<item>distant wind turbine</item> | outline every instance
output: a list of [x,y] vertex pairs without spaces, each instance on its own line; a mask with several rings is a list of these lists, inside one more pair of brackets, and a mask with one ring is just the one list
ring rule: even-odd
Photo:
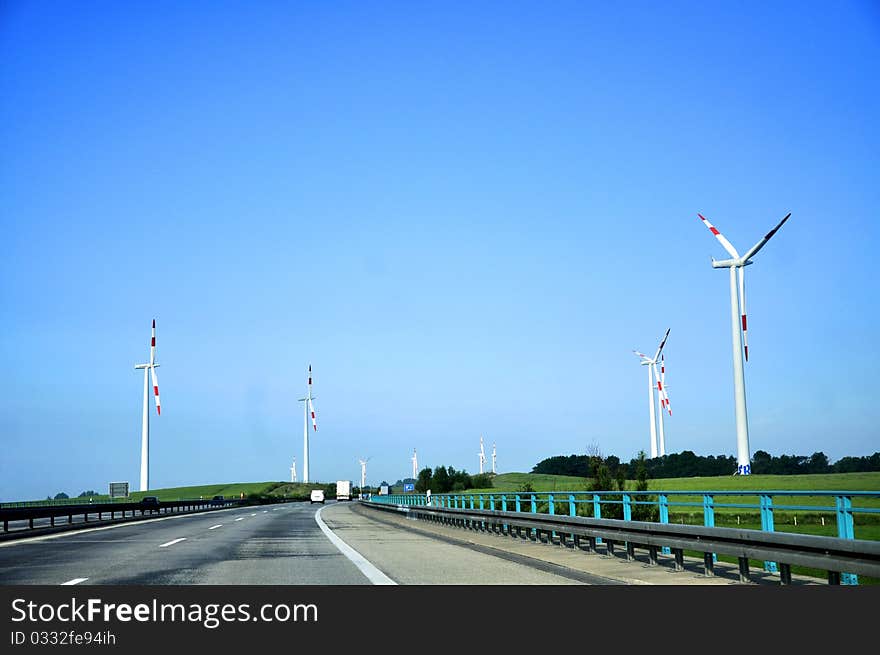
[[717,261],[712,257],[712,268],[730,268],[730,292],[735,412],[737,441],[737,474],[750,475],[750,459],[748,423],[745,392],[743,355],[748,361],[747,323],[745,304],[744,267],[753,263],[750,259],[759,252],[789,218],[790,211],[775,227],[741,257],[729,241],[702,215],[697,215],[730,255],[731,259]]
[[140,490],[145,491],[149,489],[149,388],[148,373],[152,380],[153,390],[157,412],[157,416],[161,414],[160,399],[157,378],[155,370],[159,365],[156,361],[156,322],[153,318],[152,327],[150,353],[150,363],[136,365],[134,369],[144,369],[143,409],[142,424],[140,483]]
[[480,437],[479,468],[482,475],[484,472],[484,466],[486,459],[484,450],[483,439],[482,434]]
[[314,407],[312,401],[317,397],[312,395],[312,367],[309,363],[308,372],[308,383],[307,387],[308,391],[306,397],[299,399],[299,402],[304,402],[304,445],[303,480],[304,484],[309,482],[309,432],[308,427],[309,415],[310,413],[314,431],[317,431],[316,417]]
[[418,463],[417,456],[415,448],[411,459],[412,461],[412,478],[417,480],[418,468]]
[[360,459],[358,460],[361,467],[361,483],[360,488],[362,493],[365,486],[366,474],[366,465],[370,458]]
[[493,441],[492,460],[492,472],[494,475],[497,471],[496,470],[496,445]]
[[291,471],[291,482],[297,482],[296,465],[296,459],[294,456]]
[[[641,360],[641,365],[648,367],[648,386],[650,429],[650,444],[651,458],[658,457],[657,429],[654,404],[654,381],[656,375],[659,402],[662,408],[664,404],[665,391],[662,384],[662,376],[657,372],[656,363],[660,357],[671,329],[667,329],[653,358],[650,358],[637,350],[632,350]],[[662,413],[659,420],[660,436],[660,443],[659,456],[665,455],[665,440]]]

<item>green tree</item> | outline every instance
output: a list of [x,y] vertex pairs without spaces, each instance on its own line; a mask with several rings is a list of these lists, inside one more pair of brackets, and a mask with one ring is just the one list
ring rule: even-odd
[[63,499],[67,499],[70,497],[64,492],[60,492],[55,495],[54,499],[58,500]]
[[432,472],[430,468],[426,467],[420,471],[415,485],[415,489],[417,492],[424,493],[430,489],[433,493],[432,482]]
[[[645,451],[639,451],[636,462],[636,480],[635,491],[648,491],[648,471],[646,463],[647,458]],[[652,505],[634,505],[632,515],[633,520],[644,521],[656,521],[658,512],[657,508]],[[640,501],[645,501],[652,500],[652,497],[645,495],[639,495],[634,498]]]
[[432,490],[433,493],[448,493],[452,487],[448,470],[445,466],[439,466],[435,468],[432,478],[433,485]]

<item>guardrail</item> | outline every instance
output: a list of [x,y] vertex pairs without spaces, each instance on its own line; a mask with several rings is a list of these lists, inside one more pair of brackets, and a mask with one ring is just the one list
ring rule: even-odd
[[[422,495],[418,494],[402,494],[373,497],[372,506],[391,505],[412,509],[429,508],[454,512],[465,511],[517,517],[527,516],[532,521],[544,520],[548,517],[597,520],[613,531],[619,529],[621,522],[638,524],[637,534],[669,535],[667,528],[698,530],[705,529],[732,530],[753,540],[758,535],[792,538],[829,539],[828,548],[837,541],[872,545],[880,550],[880,542],[856,539],[854,514],[880,514],[879,504],[880,492],[842,491],[727,491],[526,492]],[[774,514],[778,511],[832,512],[836,518],[837,537],[780,533],[774,531]],[[760,515],[761,531],[738,528],[719,528],[715,527],[716,513],[756,509]],[[756,556],[767,549],[756,548],[749,557],[764,560],[764,570],[779,573],[783,583],[790,582],[790,568],[791,564],[807,566],[813,565],[777,557],[788,551],[779,551],[772,557]],[[703,526],[669,524],[670,508],[699,508],[702,512]],[[859,567],[831,569],[824,566],[813,566],[828,571],[830,583],[858,584]],[[748,566],[748,558],[744,565],[740,556],[720,549],[705,550],[703,543],[695,543],[693,550],[710,553],[713,563],[718,552],[740,558],[740,567]],[[730,502],[716,502],[718,496],[735,499],[754,497],[758,503]],[[675,546],[671,543],[656,542],[663,554],[674,554]],[[792,497],[800,500],[798,504],[773,502],[774,497]],[[623,518],[605,518],[602,511],[609,513],[610,506]],[[805,497],[819,498],[821,502],[804,503]],[[603,534],[595,533],[596,543],[602,543]],[[624,540],[636,544],[644,542],[633,538]],[[880,577],[880,569],[867,576]],[[638,519],[650,519],[633,521],[634,509]],[[829,497],[834,499],[834,505],[827,504]],[[692,501],[687,498],[699,498],[701,502]],[[841,566],[842,558],[834,566]]]
[[[85,503],[87,504],[26,507],[0,507],[0,521],[2,521],[4,534],[16,534],[23,531],[39,529],[34,526],[34,519],[50,518],[49,528],[56,527],[56,518],[67,517],[66,524],[73,524],[74,517],[83,516],[83,523],[89,523],[89,516],[97,515],[97,521],[132,518],[155,514],[179,513],[219,509],[244,504],[250,504],[248,500],[232,499],[216,500],[198,499],[196,500],[160,501],[157,505],[140,502]],[[10,531],[9,523],[15,521],[28,521],[28,528]]]

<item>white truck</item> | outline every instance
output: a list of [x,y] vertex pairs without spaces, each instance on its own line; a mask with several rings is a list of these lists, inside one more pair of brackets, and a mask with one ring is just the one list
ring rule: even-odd
[[347,480],[338,480],[336,484],[337,490],[336,497],[337,501],[351,501],[351,481]]

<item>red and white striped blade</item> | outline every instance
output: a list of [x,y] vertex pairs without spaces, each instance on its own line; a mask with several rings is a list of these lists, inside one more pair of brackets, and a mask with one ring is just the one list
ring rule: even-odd
[[155,371],[155,367],[150,366],[150,370],[151,374],[151,378],[155,400],[157,412],[158,415],[161,415],[161,411],[159,390],[156,372]]
[[[658,361],[658,359],[664,347],[670,332],[670,328],[668,328],[661,342],[653,359],[654,362]],[[656,369],[655,372],[656,374]]]
[[308,399],[309,410],[311,417],[314,431],[317,431],[316,418],[315,412],[311,398]]
[[641,358],[646,359],[648,359],[646,355],[636,350],[633,350],[632,352]]
[[665,408],[671,417],[671,410],[669,406],[669,400],[667,391],[665,385],[665,378],[664,374],[665,370],[661,361],[661,370],[658,374],[656,364],[652,365],[657,382],[658,394],[660,401],[661,408]]
[[742,338],[745,356],[745,360],[748,361],[747,319],[747,318],[744,283],[744,267],[738,267],[739,283],[739,303],[741,315]]
[[739,256],[736,250],[733,246],[720,232],[717,228],[708,221],[705,217],[698,213],[699,217],[703,222],[715,236],[728,253],[734,258],[738,259]]
[[156,322],[154,318],[152,321],[151,343],[150,356],[150,362],[152,365],[155,361],[156,339]]
[[760,251],[782,226],[788,219],[791,215],[790,211],[781,221],[754,246],[748,251],[744,257],[746,261]]

